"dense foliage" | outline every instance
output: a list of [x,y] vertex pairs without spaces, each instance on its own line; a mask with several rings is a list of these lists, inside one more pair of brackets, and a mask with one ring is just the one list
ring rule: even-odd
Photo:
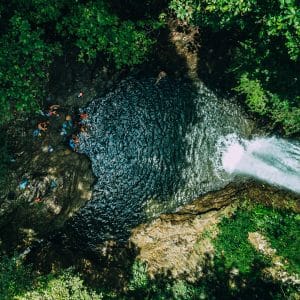
[[32,280],[32,276],[29,268],[25,268],[19,260],[15,257],[11,258],[5,256],[0,258],[0,298],[4,300],[8,300],[13,299],[13,297],[27,290],[31,286]]
[[245,207],[238,210],[232,218],[224,218],[220,225],[220,233],[215,243],[217,254],[224,259],[226,267],[237,267],[241,273],[246,273],[250,271],[255,261],[261,260],[261,263],[268,263],[251,245],[248,240],[248,236],[249,232],[260,232],[268,239],[272,247],[276,250],[277,254],[287,259],[287,265],[288,269],[296,273],[300,274],[300,262],[298,252],[300,245],[300,220],[299,215],[290,211],[276,210],[262,206],[255,206],[253,207]]
[[113,60],[118,68],[128,65],[134,65],[142,62],[152,43],[147,34],[143,29],[146,23],[142,21],[135,23],[129,20],[121,22],[117,16],[110,13],[104,2],[97,1],[79,5],[71,8],[72,10],[69,16],[64,18],[61,24],[58,24],[57,29],[67,38],[71,35],[76,38],[75,43],[80,50],[79,57],[80,61],[90,61],[96,58],[97,54],[101,51],[109,55]]
[[123,292],[109,291],[106,286],[99,291],[94,291],[87,287],[79,276],[71,270],[61,271],[55,274],[43,275],[35,275],[28,266],[24,266],[20,259],[3,257],[0,261],[0,299],[7,299],[103,299],[229,299],[294,299],[296,292],[293,286],[289,284],[285,284],[264,279],[263,272],[264,268],[272,265],[271,259],[256,251],[254,247],[249,243],[248,233],[257,231],[263,234],[277,251],[276,254],[287,260],[286,268],[288,272],[300,273],[300,263],[298,253],[300,245],[300,222],[299,215],[289,211],[282,211],[258,205],[252,206],[246,205],[238,209],[232,217],[223,219],[219,226],[219,233],[213,241],[215,246],[215,255],[213,259],[209,258],[201,266],[203,277],[194,283],[189,283],[184,280],[173,280],[162,274],[153,279],[147,274],[147,265],[137,260],[133,262],[128,283]]
[[18,300],[36,300],[40,299],[47,300],[88,300],[86,299],[95,300],[102,299],[102,294],[87,288],[80,277],[71,270],[65,270],[55,274],[43,275],[38,276],[33,273],[30,267],[23,264],[21,259],[16,257],[10,258],[5,256],[0,258],[0,299],[5,300],[9,300],[13,299]]
[[224,218],[219,225],[219,233],[214,240],[215,254],[213,261],[208,258],[207,262],[202,266],[203,278],[192,284],[182,280],[171,280],[163,275],[153,279],[148,278],[146,265],[138,261],[133,264],[132,275],[127,294],[122,297],[129,299],[226,299],[296,299],[297,292],[292,286],[263,280],[263,272],[264,268],[272,265],[270,258],[256,251],[248,239],[249,233],[257,231],[264,235],[276,250],[276,254],[287,260],[286,268],[290,272],[300,274],[300,264],[298,252],[300,245],[300,237],[299,233],[300,225],[299,215],[291,211],[279,210],[259,205],[247,205],[243,205],[229,218]]
[[31,111],[38,108],[38,100],[44,96],[44,88],[48,75],[46,69],[50,65],[52,55],[59,49],[52,45],[46,45],[42,39],[43,31],[40,29],[33,31],[29,21],[19,16],[15,15],[9,21],[9,25],[7,33],[3,35],[0,40],[0,85],[1,121],[4,122],[9,120],[13,111]]
[[8,177],[8,173],[12,158],[9,154],[9,152],[6,133],[5,132],[0,130],[0,134],[2,138],[2,142],[0,145],[0,188],[2,188],[6,184],[9,179]]
[[241,274],[245,274],[250,272],[255,262],[259,261],[262,263],[266,263],[263,256],[258,253],[248,241],[248,232],[254,232],[256,229],[255,225],[251,217],[251,212],[246,210],[244,211],[238,211],[233,218],[225,218],[222,222],[220,228],[220,233],[217,238],[215,242],[216,251],[218,258],[224,260],[224,263],[227,268],[237,268]]
[[276,250],[276,255],[280,255],[287,262],[286,269],[290,272],[300,274],[300,264],[298,252],[300,245],[300,237],[299,233],[300,225],[299,215],[291,211],[277,210],[270,207],[246,204],[241,206],[230,218],[224,218],[219,225],[219,233],[214,240],[215,254],[213,261],[208,258],[207,264],[202,265],[203,278],[192,284],[182,280],[171,280],[167,277],[161,276],[153,280],[148,277],[146,265],[136,262],[133,266],[129,292],[124,299],[130,298],[137,299],[295,299],[297,294],[296,290],[290,285],[263,279],[263,272],[264,268],[272,265],[271,259],[256,251],[248,239],[249,233],[257,231],[264,235]]
[[[0,6],[1,25],[0,40],[0,101],[1,105],[0,124],[8,121],[18,112],[36,111],[45,95],[45,89],[49,80],[49,67],[57,56],[64,54],[68,56],[70,51],[78,53],[78,61],[92,63],[97,57],[109,61],[118,68],[135,65],[144,61],[154,42],[151,32],[162,24],[153,20],[158,17],[144,14],[139,20],[136,13],[132,11],[132,21],[128,16],[127,7],[124,7],[126,17],[120,17],[114,9],[123,6],[115,1],[111,2],[103,0],[51,1],[41,0],[19,1],[14,0],[5,5]],[[169,6],[179,19],[196,26],[216,32],[224,32],[230,40],[235,40],[235,46],[230,55],[230,64],[224,73],[234,77],[236,84],[235,91],[242,95],[251,110],[272,120],[273,125],[280,124],[287,135],[300,132],[300,77],[299,73],[300,47],[300,14],[297,0],[260,1],[256,0],[237,1],[233,0],[170,0]],[[129,1],[123,5],[131,4],[136,8],[144,5]],[[155,1],[146,1],[145,6],[157,5]]]
[[257,230],[263,233],[268,239],[272,247],[276,249],[276,253],[286,259],[287,264],[287,268],[292,272],[300,274],[300,258],[299,254],[300,244],[300,215],[292,212],[288,212],[279,210],[274,210],[270,209],[260,206],[259,206],[251,211],[251,218],[255,224]]
[[61,1],[32,0],[28,1],[12,1],[7,5],[0,6],[1,23],[0,42],[0,101],[1,105],[0,124],[8,121],[18,112],[36,111],[45,95],[45,89],[49,80],[49,67],[57,55],[70,55],[70,51],[78,52],[78,58],[81,62],[92,63],[100,54],[103,60],[109,61],[118,68],[140,64],[145,58],[153,43],[150,32],[160,24],[150,20],[121,20],[110,8],[107,1],[102,0],[92,1]]
[[190,24],[200,26],[203,30],[208,29],[214,32],[223,32],[231,40],[235,40],[235,46],[232,52],[230,65],[226,71],[227,75],[232,74],[236,81],[236,91],[244,95],[251,110],[263,116],[268,116],[274,124],[281,123],[287,135],[300,132],[300,76],[299,72],[300,52],[300,18],[299,1],[295,0],[262,1],[254,0],[237,1],[233,0],[191,0],[187,1],[177,0],[172,0],[169,7],[176,13],[177,17]]

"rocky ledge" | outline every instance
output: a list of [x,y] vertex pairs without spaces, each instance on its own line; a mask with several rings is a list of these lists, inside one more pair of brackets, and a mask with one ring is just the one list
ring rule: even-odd
[[294,194],[283,191],[266,185],[253,182],[239,185],[235,184],[231,184],[222,190],[209,193],[193,201],[191,204],[184,206],[175,213],[171,214],[163,214],[158,218],[149,223],[141,225],[134,229],[130,238],[130,244],[138,254],[137,259],[147,263],[148,267],[149,275],[153,277],[158,274],[162,274],[175,278],[184,278],[190,281],[194,281],[201,277],[201,271],[203,263],[209,258],[213,256],[214,251],[211,239],[218,234],[217,224],[220,222],[223,216],[230,216],[234,211],[239,200],[246,199],[251,202],[261,203],[280,208],[289,208],[297,212],[300,212],[300,197]]

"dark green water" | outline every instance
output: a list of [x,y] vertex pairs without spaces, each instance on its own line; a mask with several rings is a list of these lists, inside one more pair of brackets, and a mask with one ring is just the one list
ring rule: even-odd
[[94,100],[85,108],[89,116],[87,123],[90,127],[89,135],[81,135],[81,152],[89,156],[92,162],[93,171],[97,178],[93,193],[93,198],[72,220],[68,225],[71,229],[73,238],[79,243],[93,247],[104,240],[114,238],[125,239],[131,228],[161,212],[173,210],[206,192],[219,189],[232,180],[230,176],[218,171],[216,167],[219,161],[217,145],[219,138],[235,132],[242,137],[248,137],[251,133],[251,125],[237,104],[225,99],[219,99],[200,83],[196,84],[181,80],[163,79],[156,86],[153,78],[138,79],[130,79],[123,82],[111,93],[102,98]]

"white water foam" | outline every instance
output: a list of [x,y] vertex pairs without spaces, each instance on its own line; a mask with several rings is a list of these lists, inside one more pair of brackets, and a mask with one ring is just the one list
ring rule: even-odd
[[223,170],[230,174],[236,174],[247,175],[278,186],[284,187],[295,192],[300,193],[300,144],[295,141],[293,142],[273,137],[269,138],[256,138],[250,141],[239,139],[233,134],[222,139],[220,143],[222,145],[221,154],[221,163]]

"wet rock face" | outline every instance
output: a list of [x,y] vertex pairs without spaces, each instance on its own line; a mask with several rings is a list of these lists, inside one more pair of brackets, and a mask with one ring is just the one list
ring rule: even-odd
[[89,132],[80,136],[80,151],[88,155],[92,162],[93,172],[97,178],[92,199],[69,224],[69,229],[74,240],[83,245],[89,244],[92,248],[106,239],[116,238],[121,239],[126,238],[130,229],[144,220],[157,214],[177,207],[208,191],[218,189],[232,179],[216,172],[216,162],[217,142],[220,137],[230,133],[237,132],[243,136],[247,136],[251,130],[248,122],[239,108],[227,100],[219,99],[201,84],[193,85],[186,81],[176,81],[167,77],[156,83],[156,79],[151,78],[140,80],[130,79],[121,83],[115,91],[102,98],[92,101],[85,110],[89,115],[87,122]]

